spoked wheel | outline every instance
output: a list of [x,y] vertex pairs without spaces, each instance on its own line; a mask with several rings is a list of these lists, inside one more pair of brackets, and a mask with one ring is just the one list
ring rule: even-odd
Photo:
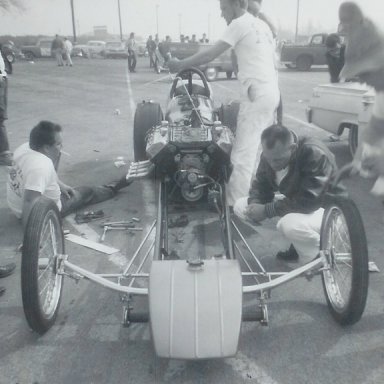
[[57,207],[52,200],[42,197],[37,200],[32,209],[25,230],[23,245],[21,275],[22,298],[24,311],[29,326],[35,331],[40,334],[45,333],[54,323],[57,316],[60,303],[63,284],[63,276],[58,274],[59,264],[59,256],[64,254],[64,238],[62,230],[60,214]]
[[357,208],[351,200],[344,198],[338,198],[329,203],[325,210],[322,224],[320,246],[326,257],[327,261],[322,274],[323,285],[329,310],[337,322],[343,325],[350,325],[359,321],[363,313],[366,303],[368,287],[368,253],[365,232],[361,217]]

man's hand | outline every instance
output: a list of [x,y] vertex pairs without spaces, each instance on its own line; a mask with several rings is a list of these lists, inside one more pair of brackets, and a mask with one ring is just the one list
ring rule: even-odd
[[260,222],[266,219],[265,206],[262,204],[258,204],[254,203],[249,205],[248,206],[245,211],[245,216],[252,221]]
[[75,194],[75,190],[71,187],[61,182],[59,183],[60,189],[62,194],[68,198],[68,199],[74,196]]
[[176,73],[180,71],[182,67],[181,64],[180,60],[179,60],[176,58],[171,58],[167,63],[168,66],[171,73]]

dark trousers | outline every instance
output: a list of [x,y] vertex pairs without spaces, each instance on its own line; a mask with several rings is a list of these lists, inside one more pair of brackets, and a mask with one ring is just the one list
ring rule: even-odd
[[85,186],[74,188],[75,192],[74,196],[68,197],[62,194],[61,197],[62,208],[61,212],[61,216],[64,217],[78,210],[83,208],[88,205],[94,204],[108,200],[115,196],[116,192],[111,188],[104,186],[91,187]]
[[137,62],[136,53],[133,51],[129,51],[128,54],[128,68],[130,72],[136,71],[135,70]]
[[8,82],[7,78],[4,78],[0,79],[0,153],[7,151],[9,151],[9,145],[7,133],[4,123],[4,122],[7,118],[7,100],[8,86]]

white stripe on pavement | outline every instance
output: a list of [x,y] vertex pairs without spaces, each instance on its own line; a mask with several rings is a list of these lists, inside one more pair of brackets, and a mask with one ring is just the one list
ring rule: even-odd
[[129,102],[131,113],[132,119],[135,114],[136,106],[136,104],[134,100],[132,88],[131,84],[130,75],[128,69],[126,69],[126,76],[127,88],[128,92]]

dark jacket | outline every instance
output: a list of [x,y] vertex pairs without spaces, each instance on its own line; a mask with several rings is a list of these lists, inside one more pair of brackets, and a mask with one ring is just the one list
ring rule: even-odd
[[[292,154],[288,167],[288,173],[281,181],[279,186],[276,182],[276,173],[269,165],[262,154],[255,178],[250,188],[248,203],[256,203],[265,204],[265,210],[267,217],[283,216],[289,213],[312,213],[323,205],[325,195],[336,194],[345,194],[345,189],[341,186],[331,187],[331,181],[336,172],[337,168],[333,155],[325,145],[319,141],[311,138],[304,137],[297,140],[297,147]],[[282,200],[274,201],[275,192],[278,191],[285,196]]]

